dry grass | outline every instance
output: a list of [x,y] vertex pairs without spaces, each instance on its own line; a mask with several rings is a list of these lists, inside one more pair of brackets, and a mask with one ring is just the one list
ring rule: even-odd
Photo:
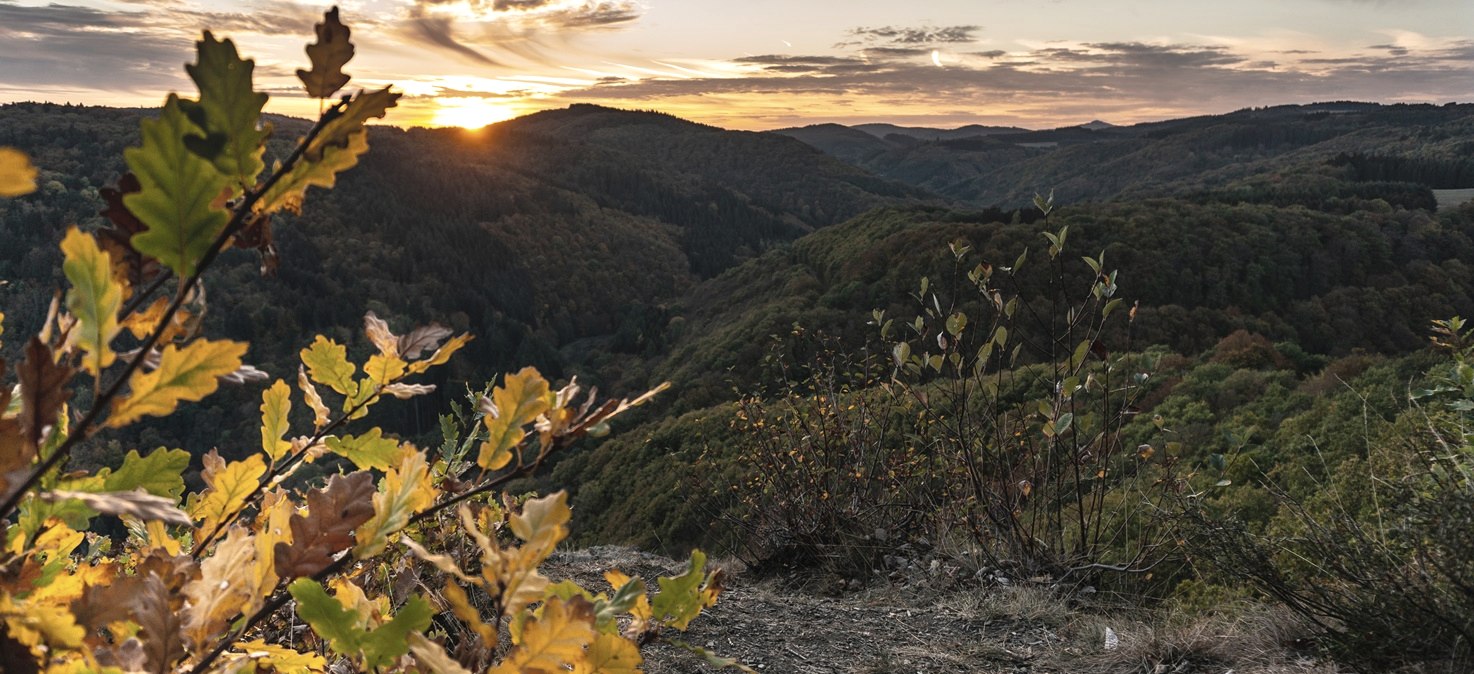
[[[1189,617],[1165,616],[1154,622],[1143,622],[1130,616],[1094,616],[1074,623],[1068,629],[1067,643],[1055,656],[1060,670],[1090,674],[1183,674],[1187,673],[1242,674],[1335,674],[1339,669],[1295,648],[1309,635],[1300,624],[1285,612],[1257,606],[1239,606],[1214,614]],[[1114,631],[1117,641],[1113,648],[1107,648],[1106,629]]]

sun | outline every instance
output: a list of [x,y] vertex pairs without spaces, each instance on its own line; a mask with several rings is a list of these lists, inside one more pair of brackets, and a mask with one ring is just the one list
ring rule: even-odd
[[491,124],[511,119],[519,115],[520,111],[506,102],[482,98],[457,97],[435,99],[436,107],[430,120],[434,126],[451,127],[460,127],[468,129],[478,129]]

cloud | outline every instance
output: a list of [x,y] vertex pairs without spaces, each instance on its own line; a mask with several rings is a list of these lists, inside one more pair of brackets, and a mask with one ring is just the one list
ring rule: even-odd
[[963,43],[976,41],[974,35],[981,27],[973,25],[958,25],[941,27],[898,27],[892,26],[870,27],[859,27],[848,30],[848,35],[858,39],[843,45],[866,44],[915,45],[930,45],[946,43]]
[[170,87],[184,79],[183,63],[194,38],[190,33],[169,34],[152,30],[144,13],[103,13],[90,8],[57,4],[35,7],[0,4],[0,43],[7,45],[0,53],[0,83],[12,86],[65,86],[117,91]]
[[[193,44],[202,29],[208,28],[223,36],[246,33],[310,35],[313,22],[321,19],[318,13],[286,0],[260,0],[240,7],[238,11],[205,11],[173,2],[133,2],[139,10],[106,12],[85,6],[61,4],[23,6],[0,0],[0,69],[0,86],[63,90],[88,89],[155,93],[180,88],[188,84],[182,65],[193,56]],[[272,70],[260,65],[258,75]],[[366,23],[355,20],[355,29]]]
[[496,61],[472,47],[465,44],[454,35],[454,24],[449,18],[436,16],[419,16],[409,18],[406,32],[408,36],[425,45],[449,51],[466,59],[484,65],[497,65]]
[[400,33],[414,43],[445,51],[480,65],[499,65],[514,57],[533,63],[547,63],[549,50],[564,45],[572,33],[619,27],[636,21],[641,15],[641,7],[632,0],[417,0],[407,9],[407,23]]
[[819,108],[855,111],[847,114],[901,117],[914,110],[939,111],[961,122],[976,121],[975,109],[1002,110],[1013,121],[1073,120],[1114,115],[1119,119],[1162,118],[1275,103],[1326,100],[1445,100],[1474,98],[1474,41],[1456,41],[1398,56],[1384,51],[1341,58],[1268,58],[1214,45],[1119,42],[1050,46],[1017,53],[994,51],[957,54],[958,63],[941,70],[917,53],[922,49],[898,48],[893,52],[861,47],[854,56],[802,55],[749,56],[735,61],[748,69],[742,76],[681,79],[651,79],[597,85],[564,93],[564,100],[656,107],[697,99],[757,101],[804,99],[807,108],[771,118],[770,124],[809,123]]

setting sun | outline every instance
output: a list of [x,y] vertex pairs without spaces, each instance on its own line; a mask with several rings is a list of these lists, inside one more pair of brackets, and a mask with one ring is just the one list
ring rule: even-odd
[[434,126],[451,127],[460,127],[468,129],[478,129],[494,123],[514,118],[525,111],[504,102],[480,98],[443,98],[435,100],[436,106],[431,115],[430,124]]

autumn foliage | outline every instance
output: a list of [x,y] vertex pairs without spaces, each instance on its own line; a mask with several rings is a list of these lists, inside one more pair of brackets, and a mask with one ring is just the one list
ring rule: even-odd
[[[334,8],[317,27],[308,69],[297,71],[309,96],[324,100],[324,114],[268,172],[264,144],[273,131],[260,117],[268,96],[252,88],[253,61],[240,57],[234,44],[205,32],[187,72],[198,88],[197,101],[170,95],[156,118],[142,121],[141,144],[124,152],[129,174],[108,192],[107,225],[96,233],[70,228],[60,243],[69,288],[51,307],[40,334],[26,337],[22,360],[0,373],[0,514],[6,534],[0,557],[0,659],[6,672],[325,672],[330,666],[363,671],[468,672],[637,672],[642,646],[681,630],[717,599],[721,578],[697,551],[683,575],[661,579],[655,594],[641,580],[610,570],[604,592],[545,578],[538,569],[567,535],[571,514],[565,493],[519,499],[494,495],[579,437],[606,432],[607,422],[659,391],[628,400],[597,400],[574,381],[558,389],[531,368],[507,374],[478,397],[474,410],[445,420],[445,446],[425,451],[361,422],[384,397],[412,398],[435,390],[415,379],[446,362],[472,338],[434,324],[399,333],[370,311],[362,329],[374,353],[355,363],[345,345],[319,335],[301,350],[299,371],[277,379],[246,363],[247,343],[201,337],[205,273],[225,248],[258,250],[266,270],[276,266],[271,217],[301,210],[311,187],[327,188],[368,149],[365,122],[385,116],[401,96],[388,88],[338,95],[351,78],[342,70],[354,54],[349,31]],[[73,449],[208,397],[222,385],[262,385],[260,448],[233,462],[213,451],[201,457],[203,489],[186,495],[184,474],[193,456],[183,449],[130,450],[121,465],[88,473],[67,465]],[[19,197],[34,189],[37,171],[19,151],[0,147],[0,197]],[[108,537],[93,528],[106,517],[120,519],[127,534]],[[417,593],[387,579],[414,576]],[[732,664],[683,644],[719,666]]]

